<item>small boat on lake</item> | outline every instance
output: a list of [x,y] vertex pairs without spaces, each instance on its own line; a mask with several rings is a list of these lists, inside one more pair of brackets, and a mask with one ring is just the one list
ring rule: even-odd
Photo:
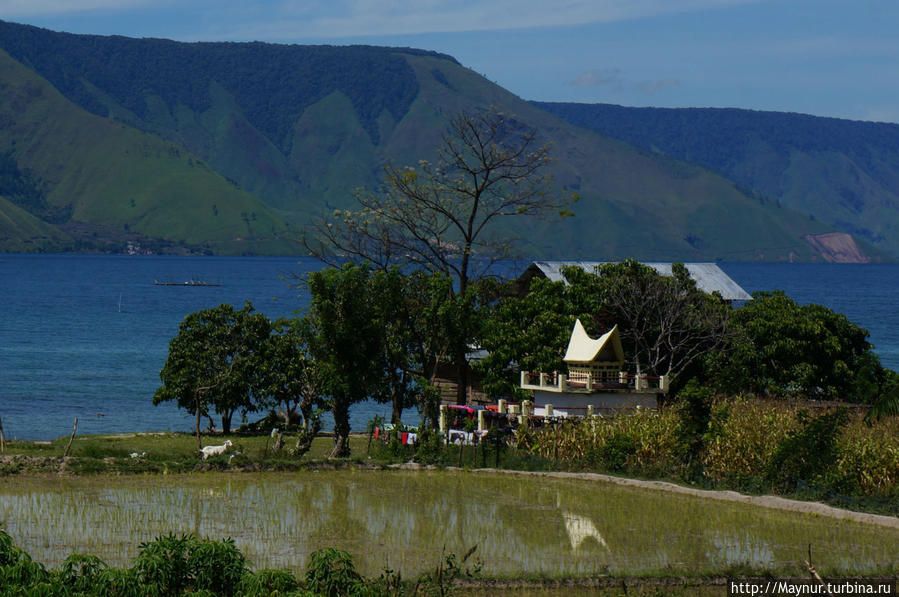
[[222,286],[221,283],[210,282],[200,279],[190,279],[183,282],[162,282],[158,280],[154,280],[153,284],[159,286],[191,286],[214,287]]

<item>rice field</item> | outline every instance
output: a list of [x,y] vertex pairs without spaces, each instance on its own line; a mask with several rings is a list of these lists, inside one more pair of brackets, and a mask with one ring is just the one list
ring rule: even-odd
[[895,574],[899,569],[899,530],[862,523],[592,481],[450,471],[379,471],[350,469],[285,473],[210,473],[181,475],[41,477],[7,477],[0,487],[0,520],[15,542],[37,560],[54,567],[72,552],[96,554],[113,566],[128,566],[141,543],[164,533],[189,533],[219,539],[231,536],[255,568],[286,568],[299,573],[311,552],[322,547],[339,547],[352,553],[361,572],[371,575],[389,567],[410,575],[436,565],[443,552],[462,553],[477,543],[484,575],[495,578],[693,575],[762,572],[805,576],[802,563],[810,544],[815,565],[825,575]]

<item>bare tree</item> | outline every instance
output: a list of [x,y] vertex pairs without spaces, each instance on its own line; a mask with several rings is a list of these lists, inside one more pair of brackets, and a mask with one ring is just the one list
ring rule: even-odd
[[316,224],[318,239],[306,245],[314,255],[327,259],[335,255],[364,259],[383,269],[394,264],[414,264],[429,271],[443,272],[456,280],[458,294],[464,294],[470,281],[479,279],[496,260],[508,257],[515,239],[496,233],[490,227],[503,216],[571,215],[566,209],[572,198],[568,196],[556,196],[551,193],[551,177],[546,168],[550,162],[548,145],[539,145],[536,130],[496,110],[475,113],[463,112],[451,119],[438,151],[437,165],[423,160],[415,167],[397,168],[391,165],[385,167],[385,183],[380,193],[361,193],[356,196],[360,209],[335,211],[332,218]]
[[633,348],[638,367],[651,374],[674,376],[682,372],[704,355],[727,345],[732,336],[728,322],[731,309],[719,295],[710,295],[697,288],[683,264],[673,263],[671,276],[663,276],[650,267],[632,260],[619,263],[603,264],[597,271],[603,307],[608,317],[622,325],[622,336]]
[[[496,224],[508,216],[554,217],[571,215],[567,208],[576,197],[553,194],[551,187],[549,147],[539,143],[537,131],[512,117],[493,109],[479,112],[463,112],[452,118],[438,150],[437,164],[421,160],[416,167],[397,168],[391,165],[385,167],[385,182],[380,193],[358,193],[356,210],[340,210],[316,225],[317,239],[305,242],[312,254],[330,263],[347,258],[363,260],[385,269],[393,265],[413,265],[426,271],[443,273],[453,280],[453,298],[465,301],[472,283],[483,278],[495,261],[509,257],[516,239],[498,230]],[[456,338],[452,358],[459,373],[459,401],[464,402],[468,380],[465,356],[469,337]]]

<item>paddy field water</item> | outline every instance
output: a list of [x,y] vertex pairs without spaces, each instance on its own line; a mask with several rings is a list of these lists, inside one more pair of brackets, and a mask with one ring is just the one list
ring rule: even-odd
[[792,575],[807,574],[801,563],[810,545],[818,570],[824,575],[865,575],[895,573],[899,567],[899,529],[873,524],[589,480],[451,471],[383,471],[345,469],[283,473],[210,473],[187,475],[40,477],[22,476],[0,486],[0,520],[17,545],[46,565],[56,566],[71,552],[96,554],[113,566],[129,566],[141,543],[165,533],[190,533],[217,539],[232,537],[255,568],[303,569],[312,550],[335,546],[349,551],[364,574],[376,574],[388,567],[410,575],[435,566],[445,552],[463,553],[475,544],[486,576],[501,578],[698,575],[753,571]]

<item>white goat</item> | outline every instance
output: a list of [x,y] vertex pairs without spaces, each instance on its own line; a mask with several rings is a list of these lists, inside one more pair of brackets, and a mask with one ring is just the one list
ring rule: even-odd
[[216,455],[220,455],[224,454],[227,449],[232,446],[232,442],[227,439],[223,445],[213,446],[208,446],[201,448],[202,455],[203,459],[207,459],[209,456]]

